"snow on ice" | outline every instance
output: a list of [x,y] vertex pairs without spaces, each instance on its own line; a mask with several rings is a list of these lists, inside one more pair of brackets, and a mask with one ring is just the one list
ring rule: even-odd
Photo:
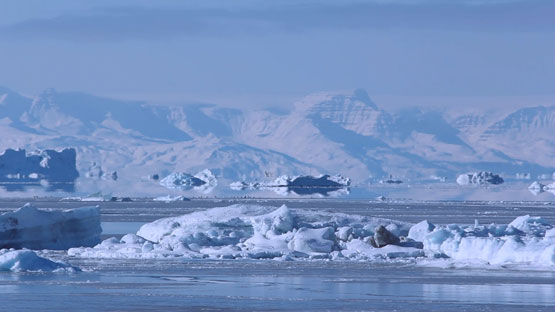
[[493,265],[504,264],[547,266],[555,266],[555,229],[539,217],[522,216],[507,225],[434,225],[426,221],[414,225],[404,222],[365,216],[291,209],[285,206],[279,208],[251,205],[233,205],[194,212],[181,216],[162,219],[143,225],[136,234],[127,234],[122,239],[110,238],[92,248],[73,248],[68,251],[70,256],[98,258],[155,258],[176,257],[222,259],[252,258],[257,259],[269,258],[284,260],[304,259],[357,260],[409,259],[415,261],[441,259],[450,259],[454,261],[482,261]]
[[61,211],[51,210],[40,210],[27,203],[24,207],[12,212],[7,212],[0,215],[0,248],[56,249],[55,250],[66,249],[79,246],[93,246],[100,241],[100,235],[102,230],[100,226],[100,210],[98,206],[92,207],[85,207]]

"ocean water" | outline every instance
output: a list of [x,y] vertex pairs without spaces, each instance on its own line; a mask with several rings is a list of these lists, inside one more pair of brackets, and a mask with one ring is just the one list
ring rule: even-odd
[[[44,255],[83,268],[83,272],[65,273],[0,273],[0,289],[1,311],[151,311],[216,310],[233,311],[267,310],[312,311],[318,310],[415,311],[555,311],[555,271],[506,268],[489,269],[424,267],[410,261],[385,261],[372,263],[359,261],[193,260],[176,259],[160,260],[103,260],[70,258],[62,251],[40,251]],[[528,214],[541,216],[555,224],[555,205],[550,202],[425,202],[401,201],[386,203],[370,202],[366,200],[268,200],[258,199],[245,202],[276,206],[284,204],[294,208],[325,210],[382,217],[413,222],[427,219],[435,223],[453,223],[472,224],[477,220],[481,223],[507,223],[517,216]],[[198,200],[168,204],[142,201],[126,203],[93,203],[101,206],[104,236],[119,236],[129,231],[134,232],[142,224],[161,217],[180,215],[194,210],[227,205],[246,201],[228,200]],[[59,202],[52,198],[33,202],[37,207],[64,209],[92,204],[76,202]],[[20,207],[26,200],[2,200],[0,204],[0,212]]]

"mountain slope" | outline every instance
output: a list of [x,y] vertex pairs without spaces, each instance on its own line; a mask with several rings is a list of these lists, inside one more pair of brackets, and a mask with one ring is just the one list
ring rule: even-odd
[[13,148],[36,149],[74,147],[77,151],[78,170],[83,174],[94,162],[101,165],[105,172],[118,170],[121,185],[137,187],[151,174],[167,174],[173,171],[195,172],[209,167],[223,181],[264,179],[269,176],[328,173],[339,173],[353,179],[354,183],[362,183],[392,174],[400,178],[416,180],[437,176],[455,177],[457,173],[470,170],[493,170],[508,174],[519,172],[546,173],[553,171],[555,151],[555,106],[521,109],[498,120],[487,122],[479,114],[446,117],[439,112],[409,109],[392,114],[380,109],[362,89],[347,93],[330,92],[313,94],[298,101],[292,111],[284,113],[267,110],[243,110],[224,108],[215,105],[197,104],[168,107],[153,106],[140,102],[122,101],[73,92],[59,92],[48,90],[32,99],[0,87],[0,130],[5,136],[0,142],[0,149]]

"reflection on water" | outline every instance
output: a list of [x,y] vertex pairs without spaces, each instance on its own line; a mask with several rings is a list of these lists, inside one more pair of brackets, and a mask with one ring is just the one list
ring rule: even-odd
[[555,289],[553,272],[533,272],[470,270],[452,270],[421,268],[396,264],[372,264],[368,263],[247,261],[173,260],[75,260],[71,263],[86,268],[84,272],[68,274],[0,274],[0,298],[6,311],[15,311],[22,308],[35,309],[95,311],[100,310],[142,310],[146,307],[153,311],[170,311],[207,309],[258,310],[365,310],[388,311],[394,310],[429,311],[480,311],[503,310],[552,311],[555,306]]
[[74,181],[62,182],[57,182],[45,180],[43,180],[36,182],[0,182],[0,188],[1,188],[8,192],[28,192],[32,194],[37,191],[50,192],[59,192],[74,193],[76,190]]
[[457,284],[453,285],[447,284],[422,284],[422,290],[430,300],[446,300],[456,302],[486,304],[499,304],[516,305],[555,304],[554,293],[555,295],[555,285],[551,284],[488,284],[483,285],[477,284]]
[[319,195],[325,197],[335,197],[344,195],[348,195],[350,192],[350,187],[300,187],[290,186],[283,188],[286,194],[290,193],[294,193],[294,194],[303,196],[303,195],[307,196],[312,195]]

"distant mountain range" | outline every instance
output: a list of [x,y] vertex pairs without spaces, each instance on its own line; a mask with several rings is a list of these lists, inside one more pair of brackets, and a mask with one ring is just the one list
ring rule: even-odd
[[352,179],[354,184],[375,181],[391,174],[397,178],[418,181],[444,177],[454,181],[456,174],[472,170],[487,170],[513,177],[516,173],[551,174],[555,169],[555,106],[522,108],[498,119],[487,118],[479,113],[452,115],[412,108],[393,114],[382,109],[361,89],[348,94],[327,92],[309,95],[296,103],[294,109],[287,113],[270,110],[238,110],[203,104],[167,107],[100,97],[74,92],[59,92],[49,89],[32,99],[0,86],[0,149],[14,148],[37,149],[74,147],[77,151],[77,166],[83,178],[94,161],[106,171],[118,170],[119,183],[135,183],[154,173],[162,175],[175,171],[194,172],[207,168],[224,181],[253,180],[282,175],[311,174],[341,174]]

